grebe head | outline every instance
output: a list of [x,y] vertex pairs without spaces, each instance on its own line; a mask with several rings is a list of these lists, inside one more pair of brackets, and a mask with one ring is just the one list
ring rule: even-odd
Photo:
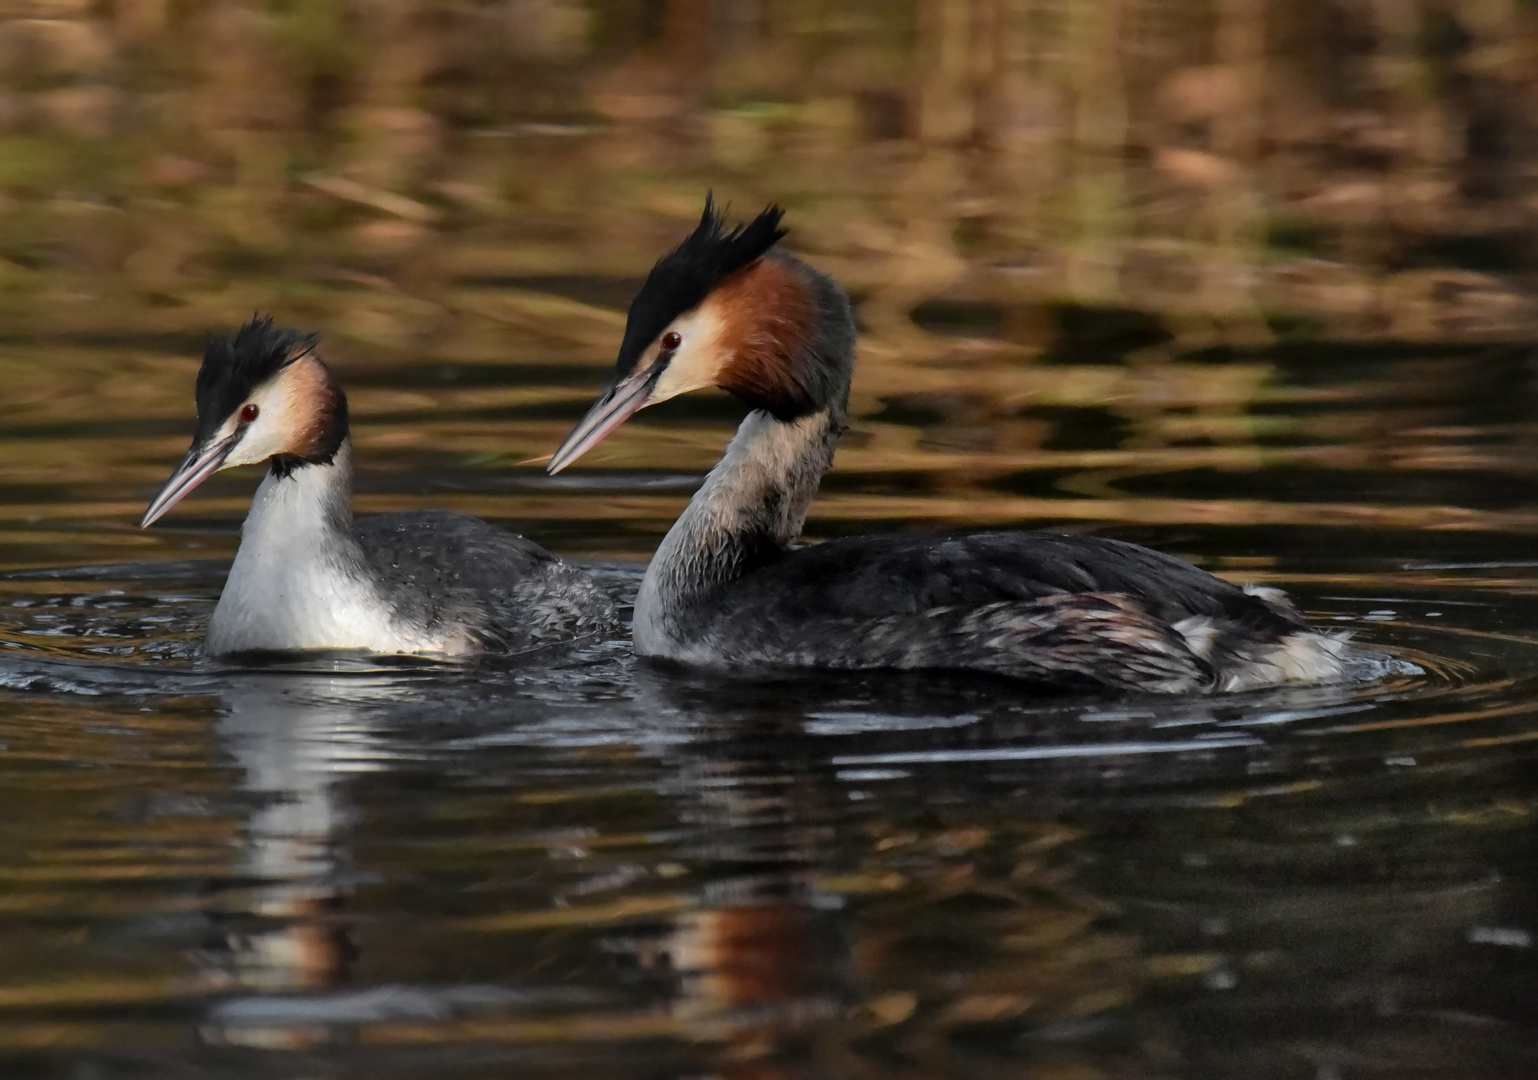
[[570,465],[641,409],[694,390],[717,386],[784,421],[824,409],[847,393],[853,350],[853,326],[845,296],[834,282],[776,246],[787,231],[780,226],[783,210],[771,205],[750,222],[729,229],[707,195],[703,216],[692,234],[655,265],[631,305],[613,379],[604,394],[584,416],[550,460],[546,470],[553,475]]
[[346,398],[317,354],[318,336],[276,326],[270,318],[255,318],[230,338],[216,337],[209,342],[196,384],[197,421],[189,453],[148,507],[140,523],[142,529],[155,522],[216,471],[240,465],[272,461],[274,470],[285,473],[303,465],[331,463],[348,434]]

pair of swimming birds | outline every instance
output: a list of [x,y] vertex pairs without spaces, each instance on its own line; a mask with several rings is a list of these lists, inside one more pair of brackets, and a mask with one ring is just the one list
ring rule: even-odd
[[[780,246],[782,211],[771,206],[750,222],[730,229],[708,199],[698,227],[654,267],[631,305],[612,383],[549,460],[552,475],[570,465],[642,408],[711,385],[732,392],[752,410],[648,566],[635,601],[632,634],[638,655],[721,669],[915,669],[979,671],[1057,687],[1176,692],[1227,691],[1286,682],[1328,682],[1342,677],[1348,653],[1342,636],[1314,630],[1276,590],[1237,587],[1166,554],[1110,539],[1022,531],[868,536],[797,547],[808,509],[845,429],[858,330],[840,285]],[[268,464],[205,642],[208,654],[324,649],[456,655],[523,648],[618,630],[613,600],[584,573],[524,538],[448,511],[352,517],[352,455],[346,398],[311,337],[260,319],[208,347],[196,384],[197,424],[190,452],[145,512],[142,526],[156,521],[217,470],[245,464]]]

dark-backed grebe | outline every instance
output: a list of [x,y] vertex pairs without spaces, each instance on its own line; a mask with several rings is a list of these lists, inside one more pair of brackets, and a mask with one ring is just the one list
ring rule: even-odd
[[1178,559],[1132,544],[1094,537],[1018,531],[946,535],[902,534],[851,538],[795,548],[806,513],[845,426],[857,335],[848,299],[837,283],[779,247],[781,212],[776,206],[729,232],[708,198],[700,224],[677,249],[658,262],[631,305],[613,382],[550,459],[549,472],[563,470],[640,409],[707,385],[729,390],[752,408],[724,455],[657,550],[635,601],[633,632],[638,654],[699,665],[980,670],[1052,685],[1178,692],[1239,689],[1284,682],[1326,682],[1343,677],[1345,639],[1313,629],[1276,590],[1238,588]]
[[191,449],[144,514],[140,527],[151,525],[217,470],[245,464],[270,463],[242,529],[241,543],[207,632],[204,651],[211,654],[353,648],[388,654],[458,654],[528,647],[616,629],[614,603],[585,573],[562,562],[529,540],[468,516],[442,511],[390,514],[352,519],[352,453],[346,396],[316,351],[318,339],[256,318],[231,338],[210,341],[196,384],[197,423]]

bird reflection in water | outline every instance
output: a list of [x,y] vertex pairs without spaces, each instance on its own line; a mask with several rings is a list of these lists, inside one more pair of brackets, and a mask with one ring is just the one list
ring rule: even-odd
[[[718,716],[697,740],[679,750],[667,793],[674,797],[677,817],[688,838],[673,853],[696,872],[686,911],[666,922],[609,938],[625,976],[653,992],[684,1035],[720,1045],[716,1076],[734,1076],[730,1062],[751,1063],[753,1077],[769,1077],[764,1059],[844,1013],[856,999],[849,977],[849,938],[842,896],[821,887],[833,838],[827,801],[838,794],[797,750],[800,728],[793,720],[774,720],[739,708],[717,728]],[[667,679],[642,676],[659,693]]]
[[[900,787],[881,780],[882,769],[841,765],[850,750],[945,753],[974,739],[1004,738],[1017,719],[981,714],[986,688],[946,693],[952,705],[977,706],[974,723],[957,726],[905,680],[876,679],[830,694],[828,686],[751,685],[644,669],[635,672],[634,733],[604,744],[605,792],[586,803],[580,789],[549,791],[547,778],[592,765],[590,734],[542,729],[537,701],[467,683],[445,696],[439,682],[415,704],[387,679],[271,674],[237,678],[226,687],[219,731],[257,805],[248,820],[240,883],[217,904],[218,943],[203,958],[225,996],[206,1010],[201,1032],[208,1043],[280,1050],[343,1048],[350,1059],[412,1045],[431,1055],[487,1042],[568,1062],[607,1054],[617,1077],[660,1046],[691,1075],[772,1080],[812,1075],[881,1076],[879,1060],[889,1053],[942,1070],[975,1064],[974,1043],[1006,1048],[1031,1032],[1096,1016],[1137,992],[1137,949],[1073,883],[1074,831],[1021,809],[984,771],[916,772]],[[354,954],[349,774],[388,767],[421,768],[426,750],[443,800],[462,782],[477,793],[476,815],[424,823],[423,842],[473,820],[477,836],[456,849],[467,892],[415,891],[407,918],[444,951],[435,964],[408,959],[409,985],[369,981]],[[602,846],[552,839],[550,806],[563,806]],[[404,810],[364,803],[369,829]],[[611,817],[640,797],[658,816]],[[463,740],[467,729],[493,740],[481,755]],[[441,717],[436,729],[417,708]]]
[[258,801],[248,820],[234,888],[213,906],[215,929],[201,959],[235,996],[218,1004],[201,1027],[204,1038],[213,1043],[291,1049],[326,1042],[334,1036],[334,1025],[294,1023],[304,1007],[292,998],[269,999],[266,1011],[252,995],[308,995],[341,986],[355,958],[346,909],[349,856],[344,837],[351,818],[344,789],[349,775],[382,769],[386,755],[371,735],[366,717],[371,703],[387,701],[396,685],[389,678],[272,672],[233,676],[223,689],[218,734],[243,773],[239,787]]
[[[1076,890],[1061,854],[1077,836],[1056,822],[989,810],[982,776],[966,797],[942,780],[931,806],[922,798],[895,805],[868,792],[869,777],[835,765],[841,737],[813,733],[815,709],[830,704],[825,689],[803,694],[795,686],[724,684],[641,671],[636,678],[665,713],[708,717],[691,743],[677,750],[671,788],[688,841],[675,850],[696,876],[689,910],[666,923],[609,942],[638,979],[651,982],[683,1037],[716,1045],[709,1075],[726,1080],[786,1080],[795,1076],[890,1076],[876,1059],[888,1052],[946,1069],[968,1065],[955,1036],[1008,1043],[1029,1031],[1083,1018],[1126,999],[1138,982],[1135,946],[1104,924],[1109,909]],[[957,731],[924,723],[926,700],[900,679],[855,690],[891,723],[889,734],[859,732],[861,745],[957,745]]]
[[712,878],[701,883],[691,898],[695,906],[645,948],[638,941],[637,959],[669,977],[676,996],[671,1008],[680,1019],[718,1019],[731,1015],[771,1021],[829,1014],[843,994],[841,973],[847,950],[838,922],[840,897],[818,890],[815,868],[826,855],[826,832],[798,817],[815,814],[818,795],[785,763],[718,758],[688,761],[677,785],[691,803],[680,813],[695,839],[679,853],[685,860],[712,868]]

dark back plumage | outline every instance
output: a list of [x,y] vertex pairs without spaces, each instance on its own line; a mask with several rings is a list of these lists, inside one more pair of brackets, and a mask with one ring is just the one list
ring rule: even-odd
[[319,336],[276,325],[270,317],[255,317],[231,336],[214,336],[209,339],[196,383],[197,424],[194,436],[194,446],[205,443],[231,413],[241,405],[254,390],[274,377],[286,366],[319,344]]
[[788,231],[780,226],[783,210],[771,204],[752,221],[729,230],[723,217],[716,212],[712,195],[707,195],[703,215],[697,227],[677,248],[657,262],[631,304],[617,363],[618,376],[622,378],[632,371],[648,347],[676,317],[699,306],[723,280],[767,253]]
[[459,625],[485,649],[520,649],[599,632],[613,633],[620,628],[611,599],[585,572],[566,564],[532,541],[478,519],[443,510],[376,515],[358,520],[351,525],[369,574],[396,620],[433,629]]

